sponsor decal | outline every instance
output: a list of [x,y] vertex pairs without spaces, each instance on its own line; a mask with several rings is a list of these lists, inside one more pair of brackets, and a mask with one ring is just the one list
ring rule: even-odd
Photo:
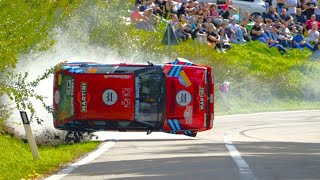
[[185,106],[189,105],[192,99],[192,98],[191,94],[187,91],[186,90],[182,90],[178,92],[176,96],[176,102],[181,106]]
[[97,73],[97,69],[95,68],[91,68],[91,67],[86,71],[89,73]]
[[117,94],[114,90],[110,89],[108,89],[105,91],[104,92],[102,96],[103,102],[107,105],[112,105],[116,103],[118,99],[118,95]]
[[186,124],[192,124],[192,119],[193,107],[191,106],[186,106],[186,108],[184,112],[184,117],[186,121]]
[[178,77],[180,73],[182,70],[183,66],[181,65],[173,65],[169,71],[167,76],[170,77]]
[[121,103],[123,106],[123,107],[128,108],[129,108],[131,103],[129,98],[124,98]]
[[60,115],[60,119],[62,120],[66,119],[67,115],[64,109],[63,111],[61,111],[59,115]]
[[204,94],[204,89],[202,86],[199,91],[201,92],[199,92],[200,94],[199,109],[203,110],[204,108],[204,104],[205,104],[204,100],[205,92]]
[[70,113],[73,117],[74,113],[74,79],[71,80],[70,95],[71,100],[70,103],[71,101],[71,105],[70,108],[71,106]]
[[125,79],[129,79],[130,77],[130,75],[104,75],[104,78],[108,79],[106,78],[112,78]]
[[66,94],[70,96],[71,94],[72,82],[71,78],[70,80],[67,80]]
[[62,83],[62,75],[60,73],[58,76],[58,85],[60,86]]
[[131,89],[132,88],[122,88],[122,96],[126,97],[130,97]]
[[180,124],[178,119],[168,119],[168,124],[171,130],[170,133],[175,134],[178,132],[182,132],[187,135],[191,135],[192,133],[193,132],[189,130],[185,130],[181,128]]
[[178,78],[179,81],[183,86],[188,87],[191,85],[191,82],[188,77],[186,73],[185,72],[184,70],[183,72],[183,66],[185,65],[173,65],[170,69],[167,75],[169,77],[173,77]]
[[207,127],[207,123],[206,118],[207,120],[207,114],[204,114],[204,127]]
[[178,79],[181,84],[186,87],[189,87],[191,84],[191,82],[188,77],[186,73],[182,70],[179,74]]
[[131,104],[130,96],[131,94],[131,88],[122,88],[122,95],[124,98],[121,102],[122,106],[126,108],[129,108]]
[[55,91],[54,99],[56,104],[59,104],[60,100],[60,94],[58,90]]
[[83,82],[81,82],[81,91],[80,89],[81,93],[80,106],[81,112],[87,112],[87,83]]
[[139,113],[139,100],[140,96],[139,92],[140,94],[139,90],[140,88],[139,77],[135,77],[135,119],[138,119]]

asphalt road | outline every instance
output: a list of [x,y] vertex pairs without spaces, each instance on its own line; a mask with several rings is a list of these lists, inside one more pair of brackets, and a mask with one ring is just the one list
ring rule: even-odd
[[99,139],[105,141],[97,150],[83,159],[69,166],[46,180],[56,179],[71,180],[111,179],[132,180],[136,179],[143,180],[156,179],[163,180],[175,180],[179,179],[188,180],[204,180],[208,179],[221,180],[302,180],[311,180],[320,179],[320,111],[301,111],[297,112],[262,113],[245,115],[219,116],[215,118],[215,126],[213,130],[199,133],[196,139],[180,135],[174,135],[162,133],[153,133],[149,135],[142,133],[126,133],[112,132],[98,133]]

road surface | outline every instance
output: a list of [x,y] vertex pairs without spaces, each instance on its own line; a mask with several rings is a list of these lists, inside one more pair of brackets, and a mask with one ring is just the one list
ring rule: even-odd
[[181,135],[174,135],[162,133],[153,133],[149,135],[142,133],[130,133],[108,132],[98,133],[99,139],[105,141],[97,150],[83,159],[65,168],[56,174],[46,179],[49,180],[55,179],[72,180],[111,179],[131,180],[138,179],[173,180],[182,179],[187,180],[204,179],[225,180],[310,180],[320,179],[320,111],[297,111],[293,112],[261,113],[242,115],[220,116],[215,118],[215,126],[213,130],[200,133],[194,138]]

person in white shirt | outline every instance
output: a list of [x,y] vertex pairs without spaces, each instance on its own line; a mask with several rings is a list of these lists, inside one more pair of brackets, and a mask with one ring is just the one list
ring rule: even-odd
[[231,24],[228,25],[228,27],[231,31],[232,34],[230,38],[232,43],[239,44],[246,43],[246,40],[244,40],[243,32],[245,32],[245,28],[237,24],[236,25],[236,20],[231,20]]
[[285,6],[286,5],[288,11],[287,11],[290,15],[294,17],[295,13],[296,15],[296,10],[298,3],[298,1],[296,0],[286,0]]
[[316,23],[312,23],[312,29],[308,30],[308,37],[306,38],[306,42],[312,44],[316,44],[318,43],[319,35],[320,35],[318,29],[318,25]]

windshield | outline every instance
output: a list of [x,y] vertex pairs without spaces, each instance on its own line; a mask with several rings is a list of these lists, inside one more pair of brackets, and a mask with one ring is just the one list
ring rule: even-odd
[[135,119],[140,122],[155,128],[159,128],[164,118],[164,104],[165,106],[164,99],[165,101],[164,94],[165,94],[164,85],[165,83],[164,74],[161,68],[149,68],[145,71],[138,73],[135,79],[136,92],[135,113]]

